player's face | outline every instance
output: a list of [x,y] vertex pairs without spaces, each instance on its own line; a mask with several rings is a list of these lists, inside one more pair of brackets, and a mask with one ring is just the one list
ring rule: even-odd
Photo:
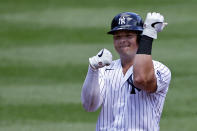
[[118,31],[116,32],[115,32],[113,36],[114,42],[114,46],[117,52],[119,53],[120,57],[134,57],[134,56],[136,53],[138,48],[137,39],[137,34],[131,31]]

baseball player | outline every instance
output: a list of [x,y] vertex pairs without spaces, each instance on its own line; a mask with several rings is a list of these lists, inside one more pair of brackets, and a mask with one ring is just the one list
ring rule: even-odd
[[101,106],[101,110],[96,127],[96,131],[159,131],[159,123],[165,99],[171,79],[171,72],[166,66],[159,62],[152,60],[151,52],[153,40],[157,38],[157,33],[163,30],[163,28],[168,24],[164,22],[164,17],[159,13],[148,13],[143,24],[142,19],[138,14],[130,12],[126,12],[116,15],[113,19],[111,25],[111,30],[107,33],[113,35],[114,47],[119,55],[120,59],[112,61],[112,54],[107,49],[103,49],[95,56],[89,58],[89,63],[90,63],[87,75],[82,88],[81,98],[83,106],[89,112],[95,111]]

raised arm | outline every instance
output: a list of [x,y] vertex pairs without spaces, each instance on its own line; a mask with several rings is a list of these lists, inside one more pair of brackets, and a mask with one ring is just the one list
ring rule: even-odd
[[133,75],[134,85],[137,87],[148,92],[155,92],[157,88],[157,84],[155,75],[154,70],[151,53],[153,39],[157,39],[157,32],[161,32],[167,23],[164,23],[164,18],[161,14],[157,13],[148,13],[145,21],[144,28],[141,39],[139,43],[138,51],[137,52],[134,61],[134,66],[133,64],[134,70],[134,77]]
[[108,65],[112,62],[112,56],[110,52],[106,49],[102,49],[97,55],[90,58],[89,59],[90,64],[87,75],[82,88],[81,98],[84,109],[91,112],[97,110],[101,104],[103,99],[101,95],[100,89],[103,88],[104,84],[104,76],[99,73],[101,73],[98,69]]

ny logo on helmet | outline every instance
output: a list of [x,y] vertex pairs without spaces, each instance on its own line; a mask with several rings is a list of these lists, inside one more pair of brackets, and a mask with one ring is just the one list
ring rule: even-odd
[[121,16],[119,19],[119,23],[117,24],[121,25],[126,24],[125,20],[126,20],[124,16]]

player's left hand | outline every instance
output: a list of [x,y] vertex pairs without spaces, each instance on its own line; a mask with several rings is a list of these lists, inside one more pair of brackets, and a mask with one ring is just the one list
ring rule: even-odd
[[155,39],[157,39],[157,33],[162,31],[163,29],[163,28],[168,24],[164,22],[164,18],[163,15],[162,15],[159,13],[154,12],[152,13],[148,12],[150,13],[147,13],[147,14],[144,25],[144,29],[142,35],[145,35]]

